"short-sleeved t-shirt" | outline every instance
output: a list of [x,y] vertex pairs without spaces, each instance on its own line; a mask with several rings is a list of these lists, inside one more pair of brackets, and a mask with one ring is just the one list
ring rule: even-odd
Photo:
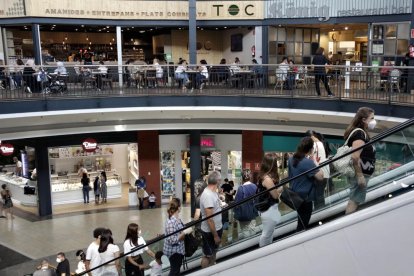
[[[314,175],[320,170],[315,170],[299,178],[292,181],[291,184],[291,189],[299,194],[303,198],[311,201],[315,199],[315,189],[313,189],[314,181]],[[314,161],[307,158],[306,157],[299,161],[295,168],[293,165],[294,158],[290,156],[288,166],[288,177],[290,178],[298,175],[304,172],[316,167]]]
[[[114,259],[116,257],[115,254],[115,253],[120,251],[118,246],[113,244],[108,244],[107,250],[104,252],[100,253],[101,263],[104,263]],[[116,262],[112,262],[108,264],[113,264]]]
[[[86,256],[86,260],[89,260],[90,262],[89,268],[93,268],[99,265],[100,265],[101,262],[99,252],[98,253],[99,246],[100,245],[95,242],[92,242],[87,249]],[[92,275],[96,276],[100,275],[100,271],[101,269],[100,268],[92,271]]]
[[160,264],[155,260],[151,261],[153,262],[150,262],[149,266],[151,267],[151,272],[150,276],[161,276],[162,274],[162,265]]
[[[132,249],[136,247],[128,238],[124,243],[123,246],[124,250],[124,254],[130,252]],[[145,251],[148,250],[148,247],[146,247],[142,249],[129,254],[126,256],[136,256],[141,254]],[[144,239],[142,237],[138,237],[138,241],[137,242],[138,246],[142,245],[146,245],[146,243]]]
[[[376,154],[376,150],[374,146],[370,145],[371,146],[366,146],[362,151],[360,155],[360,166],[363,174],[370,175],[372,175],[375,169]],[[349,139],[347,145],[352,148],[352,143],[357,140],[361,140],[365,142],[366,144],[369,140],[369,136],[365,134],[365,132],[361,130],[356,130]]]
[[61,276],[64,272],[66,276],[69,276],[70,274],[70,265],[68,260],[66,259],[59,263],[56,269],[56,274],[57,276]]
[[[214,213],[221,211],[221,203],[219,197],[217,193],[210,190],[210,189],[206,188],[203,192],[200,199],[200,208],[201,214],[203,218],[207,217],[205,209],[208,208],[212,208]],[[220,214],[213,217],[213,221],[215,225],[215,230],[217,231],[221,229],[222,227],[222,215]],[[203,221],[201,225],[201,230],[205,232],[211,232],[209,227],[207,221]]]

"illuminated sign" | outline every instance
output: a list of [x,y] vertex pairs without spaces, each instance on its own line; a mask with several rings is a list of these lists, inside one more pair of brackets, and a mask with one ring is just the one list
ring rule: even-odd
[[[215,148],[215,137],[212,135],[205,135],[200,137],[200,147],[209,148]],[[187,147],[190,147],[190,138],[188,135],[187,140]]]
[[97,148],[97,143],[95,139],[91,138],[86,138],[82,143],[82,148],[87,152],[94,152]]
[[14,146],[11,144],[1,144],[0,147],[0,151],[3,156],[9,156],[13,154],[14,150]]

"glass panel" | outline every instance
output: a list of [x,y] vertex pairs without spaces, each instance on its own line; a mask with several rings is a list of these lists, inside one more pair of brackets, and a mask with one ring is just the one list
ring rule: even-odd
[[309,43],[304,43],[303,46],[303,55],[308,56],[312,55],[311,54],[311,44]]
[[311,30],[309,29],[304,29],[304,42],[311,42]]
[[293,56],[294,54],[294,44],[293,42],[291,43],[286,43],[286,55],[289,56]]
[[298,42],[303,41],[303,29],[296,29],[295,32],[295,41]]
[[278,35],[277,37],[278,41],[286,41],[286,32],[285,28],[278,28]]
[[274,27],[270,27],[269,30],[269,41],[272,41],[277,40],[277,28]]
[[408,49],[408,47],[409,41],[404,39],[398,39],[397,42],[397,55],[405,55],[407,53]]
[[295,63],[298,64],[302,64],[302,57],[300,56],[296,56],[295,59]]
[[317,29],[312,29],[312,42],[319,42],[319,30]]
[[294,36],[295,32],[294,34],[294,29],[292,28],[288,28],[287,31],[287,41],[294,41]]
[[396,33],[396,25],[386,25],[385,32],[385,39],[395,39],[397,34]]
[[397,38],[401,39],[405,39],[409,38],[410,34],[409,24],[408,23],[404,23],[402,24],[398,24],[398,30]]
[[285,43],[278,42],[277,53],[279,55],[284,55],[286,54],[286,50]]
[[276,55],[276,41],[269,41],[269,55]]
[[395,55],[396,53],[396,41],[394,40],[384,40],[384,55]]
[[303,52],[302,54],[302,42],[296,42],[295,45],[295,55],[298,56],[302,56]]

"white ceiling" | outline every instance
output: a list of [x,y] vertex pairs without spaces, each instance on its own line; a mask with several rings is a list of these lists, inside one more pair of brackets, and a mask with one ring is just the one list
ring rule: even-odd
[[[213,129],[222,130],[255,130],[272,131],[303,132],[310,128],[317,130],[325,134],[338,135],[342,136],[345,129],[355,114],[340,112],[332,112],[317,110],[285,109],[273,108],[228,107],[210,107],[149,107],[94,109],[24,113],[0,115],[0,139],[4,140],[74,134],[97,132],[104,132],[139,130]],[[379,122],[378,130],[387,129],[407,119],[381,116],[375,116]]]

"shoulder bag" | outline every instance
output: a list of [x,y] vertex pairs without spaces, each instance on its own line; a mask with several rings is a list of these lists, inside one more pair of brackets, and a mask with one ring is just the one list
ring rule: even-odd
[[[350,177],[354,177],[355,175],[355,171],[354,167],[352,163],[351,154],[349,154],[332,163],[333,166],[335,170],[343,176]],[[348,146],[348,142],[349,140],[355,132],[359,130],[363,131],[363,132],[366,138],[366,134],[364,130],[360,128],[356,128],[350,133],[343,146],[338,148],[337,151],[338,152],[334,155],[334,159],[335,158],[339,157],[351,151],[352,149],[353,148]]]

